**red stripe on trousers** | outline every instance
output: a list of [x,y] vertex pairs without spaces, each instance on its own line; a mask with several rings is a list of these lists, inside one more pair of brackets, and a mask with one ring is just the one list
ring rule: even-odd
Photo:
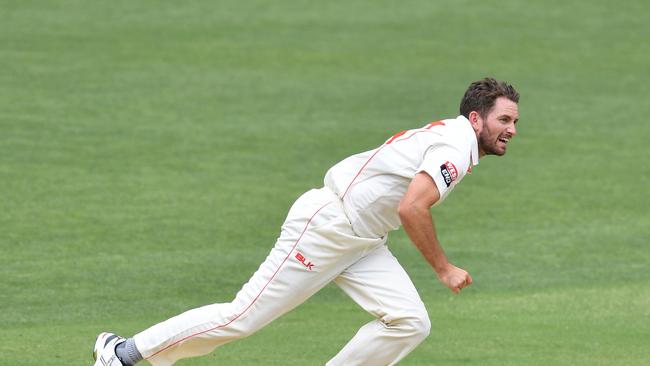
[[299,237],[296,241],[287,255],[266,284],[264,286],[250,304],[240,313],[227,323],[219,325],[207,330],[193,334],[175,342],[158,351],[145,359],[149,359],[181,342],[182,342],[191,338],[229,325],[238,319],[252,307],[254,303],[258,300],[264,291],[275,277],[289,257],[303,236],[312,220],[320,211],[333,202],[328,202],[328,203],[319,208],[309,219]]

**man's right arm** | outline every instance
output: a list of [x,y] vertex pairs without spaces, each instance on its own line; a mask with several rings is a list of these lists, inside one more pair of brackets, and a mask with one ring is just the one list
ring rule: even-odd
[[408,236],[437,274],[440,281],[455,293],[459,293],[461,289],[472,283],[471,276],[465,271],[449,263],[445,254],[438,240],[430,209],[440,198],[440,194],[434,181],[427,173],[421,172],[415,175],[399,205],[398,212],[404,228]]

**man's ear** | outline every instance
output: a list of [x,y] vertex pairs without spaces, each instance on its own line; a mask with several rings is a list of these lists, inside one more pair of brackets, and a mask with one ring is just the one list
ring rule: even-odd
[[477,111],[473,111],[469,113],[469,117],[468,119],[470,122],[475,132],[479,133],[482,129],[483,125],[483,120],[480,115]]

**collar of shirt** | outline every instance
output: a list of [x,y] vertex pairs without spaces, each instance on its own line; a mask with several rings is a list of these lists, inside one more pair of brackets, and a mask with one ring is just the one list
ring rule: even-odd
[[476,134],[470,123],[468,119],[462,115],[457,118],[465,123],[462,124],[467,127],[467,133],[471,147],[471,151],[470,156],[471,161],[470,170],[471,166],[475,166],[479,164],[479,159],[478,144]]

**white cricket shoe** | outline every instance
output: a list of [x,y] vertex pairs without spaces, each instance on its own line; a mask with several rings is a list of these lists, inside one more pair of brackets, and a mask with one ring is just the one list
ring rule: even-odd
[[95,361],[94,366],[123,366],[123,365],[115,353],[115,346],[127,340],[112,333],[103,332],[97,338],[94,348],[93,357]]

